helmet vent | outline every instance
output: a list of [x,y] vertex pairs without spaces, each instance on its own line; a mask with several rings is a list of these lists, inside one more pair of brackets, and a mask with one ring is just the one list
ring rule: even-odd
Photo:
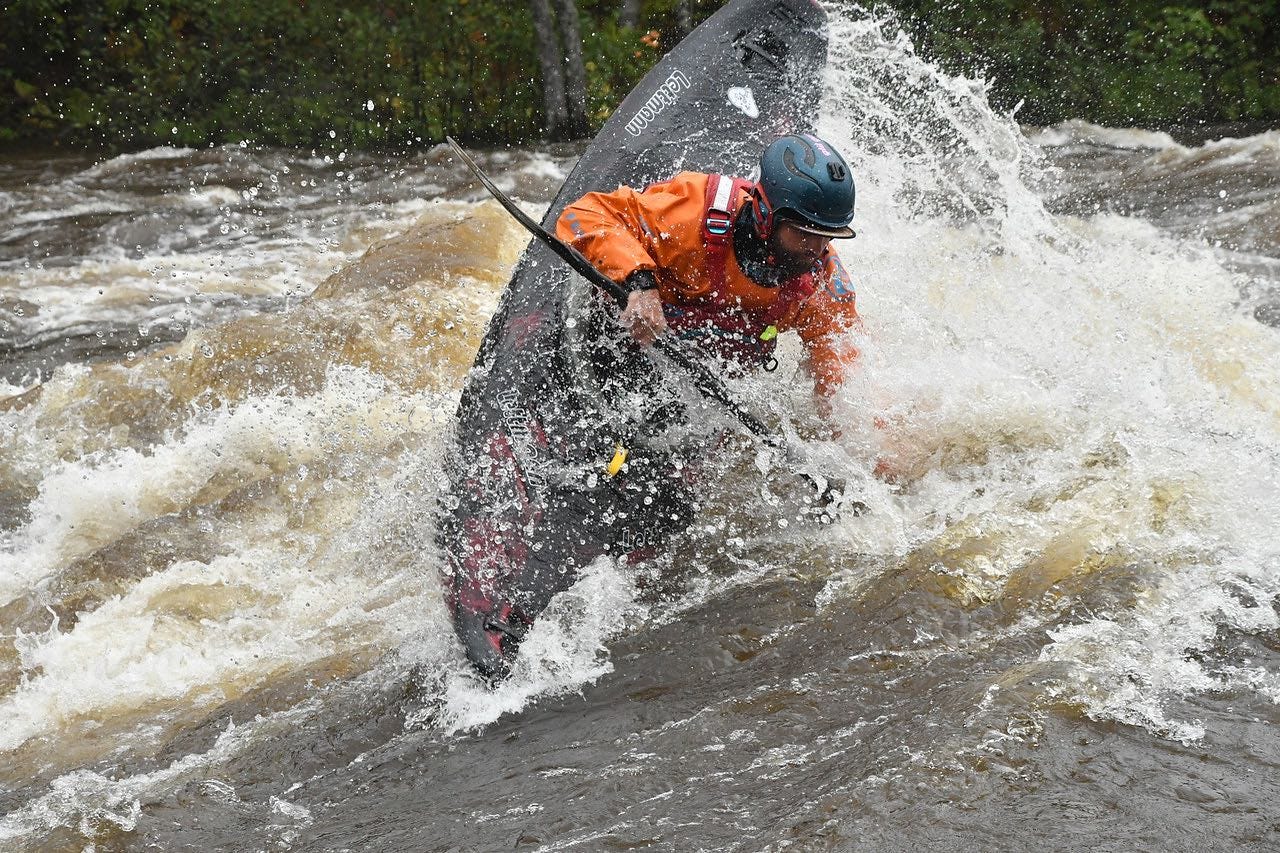
[[[792,149],[788,148],[783,152],[783,162],[785,166],[791,173],[812,183],[820,186],[817,180],[810,175],[801,170],[796,164],[795,155]],[[812,159],[812,149],[809,149],[810,158],[807,159]]]

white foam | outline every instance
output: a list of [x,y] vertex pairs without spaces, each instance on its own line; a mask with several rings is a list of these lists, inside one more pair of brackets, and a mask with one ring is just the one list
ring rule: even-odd
[[240,194],[229,187],[221,185],[206,185],[198,187],[193,185],[184,193],[179,196],[186,205],[199,209],[220,207],[239,204],[241,200]]
[[[60,827],[76,827],[85,838],[95,838],[101,829],[110,827],[127,832],[134,830],[141,815],[142,803],[160,800],[184,782],[198,779],[212,768],[257,744],[262,736],[309,711],[311,703],[304,703],[288,711],[259,719],[240,727],[231,722],[206,752],[185,755],[169,765],[151,772],[116,778],[88,770],[78,770],[56,777],[45,794],[0,817],[0,842],[26,842],[36,845],[50,831]],[[271,809],[299,826],[306,826],[312,819],[308,810],[272,796],[269,802]],[[230,802],[240,803],[234,788],[218,779],[205,779],[202,784],[213,795]]]
[[[75,731],[79,757],[144,750],[172,735],[169,710],[183,707],[182,717],[213,712],[227,702],[280,677],[316,666],[319,677],[331,666],[361,666],[411,641],[424,645],[419,658],[440,660],[456,652],[434,566],[420,557],[430,553],[432,492],[438,476],[438,437],[432,427],[419,452],[346,488],[318,491],[310,511],[324,515],[321,527],[300,530],[297,505],[265,499],[208,532],[217,538],[218,555],[205,562],[186,560],[165,566],[68,624],[52,623],[47,630],[18,637],[24,681],[0,702],[0,752],[9,752],[37,737],[55,741]],[[29,804],[4,826],[13,831],[66,809],[82,813],[105,797],[119,806],[142,787],[164,784],[204,760],[192,758],[157,776],[115,781],[73,773],[65,777],[75,796],[52,793]],[[362,677],[378,685],[398,676],[403,662],[393,655],[390,665],[372,668],[354,681],[348,691],[360,694]],[[337,426],[376,443],[379,426],[359,419],[343,425],[340,416]],[[306,714],[307,702],[286,713]],[[56,752],[48,760],[55,769],[61,759]],[[418,423],[430,429],[432,418]]]
[[[1115,555],[1150,568],[1148,594],[1129,612],[1056,629],[1039,662],[1061,676],[1059,697],[1078,704],[1090,715],[1137,724],[1180,740],[1198,736],[1198,724],[1167,713],[1170,699],[1232,683],[1261,683],[1256,672],[1231,675],[1199,663],[1189,652],[1208,649],[1220,626],[1266,631],[1280,576],[1280,555],[1269,527],[1280,506],[1280,375],[1280,338],[1238,309],[1240,281],[1203,247],[1181,242],[1142,220],[1105,215],[1083,220],[1049,216],[1025,179],[1038,174],[1038,157],[1011,118],[993,113],[973,81],[951,79],[914,57],[906,41],[881,33],[875,20],[835,21],[821,133],[846,152],[858,181],[858,239],[839,248],[856,284],[867,330],[862,367],[838,402],[852,428],[844,446],[863,471],[887,456],[912,476],[905,492],[871,481],[863,485],[876,512],[842,522],[831,532],[859,551],[898,557],[979,518],[984,542],[1002,543],[997,560],[972,580],[974,595],[998,597],[1032,555],[1074,548],[1082,555]],[[1071,137],[1179,157],[1193,154],[1163,135],[1117,131],[1072,123],[1038,144],[1068,144]],[[1258,607],[1230,610],[1226,590],[1243,577],[1254,591]],[[841,576],[822,595],[827,601],[866,579]],[[889,422],[881,431],[868,423],[875,414]]]
[[197,149],[166,146],[159,146],[141,151],[119,155],[94,165],[85,171],[83,175],[95,177],[114,171],[131,167],[134,163],[184,158],[197,153]]
[[133,208],[116,200],[103,199],[77,203],[69,206],[32,211],[16,215],[12,221],[16,224],[28,224],[52,221],[61,219],[102,214],[119,214],[131,212]]
[[31,521],[8,537],[0,554],[0,603],[13,600],[66,563],[112,541],[142,523],[186,506],[215,477],[243,476],[249,482],[269,472],[305,464],[321,456],[349,448],[389,442],[392,437],[433,422],[430,415],[439,401],[426,397],[416,400],[398,400],[386,395],[383,380],[358,368],[332,367],[324,388],[314,396],[299,398],[279,396],[258,397],[210,413],[207,419],[193,423],[184,435],[144,453],[128,448],[96,456],[57,463],[45,472],[31,510]]
[[1182,149],[1180,158],[1161,162],[1167,168],[1176,165],[1192,168],[1203,169],[1207,168],[1256,169],[1275,163],[1280,153],[1280,132],[1275,130],[1243,138],[1224,138],[1210,141],[1195,149]]
[[1137,128],[1112,128],[1094,124],[1078,119],[1072,119],[1053,126],[1028,130],[1028,138],[1035,144],[1044,148],[1076,145],[1084,143],[1126,150],[1174,151],[1187,152],[1187,148],[1174,140],[1168,133]]
[[552,156],[539,152],[533,155],[520,168],[520,172],[536,177],[558,182],[562,182],[568,176],[563,167]]
[[431,724],[451,733],[484,727],[504,715],[521,710],[537,698],[577,691],[613,670],[606,643],[646,613],[636,601],[633,583],[608,558],[600,558],[587,567],[572,587],[556,596],[532,627],[522,644],[513,671],[497,691],[482,684],[468,663],[458,661],[442,681],[441,703],[409,721],[411,725]]

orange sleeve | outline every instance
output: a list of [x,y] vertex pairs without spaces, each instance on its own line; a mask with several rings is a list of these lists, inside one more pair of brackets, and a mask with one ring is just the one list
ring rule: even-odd
[[847,369],[853,365],[859,354],[857,347],[850,341],[848,333],[861,327],[856,307],[856,294],[851,280],[833,249],[829,249],[825,258],[823,273],[817,278],[818,288],[803,304],[794,321],[794,327],[804,343],[809,359],[810,370],[814,378],[817,392],[824,396],[832,396],[842,383]]
[[[668,239],[672,223],[685,221],[690,204],[701,208],[706,178],[693,173],[682,173],[668,182],[653,185],[641,192],[625,186],[609,193],[591,192],[567,206],[557,221],[556,232],[560,239],[572,245],[613,281],[622,282],[635,270],[660,270],[670,265],[674,259],[666,257],[680,241]],[[702,188],[698,184],[698,177],[703,177]]]

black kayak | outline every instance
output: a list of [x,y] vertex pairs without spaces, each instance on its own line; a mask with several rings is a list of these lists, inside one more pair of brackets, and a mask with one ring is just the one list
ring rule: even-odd
[[[486,679],[498,680],[509,674],[521,638],[553,596],[573,584],[579,569],[600,556],[631,557],[654,551],[693,520],[697,494],[683,459],[700,452],[678,426],[686,420],[677,376],[668,376],[620,334],[610,320],[615,309],[542,244],[535,240],[521,257],[489,327],[463,391],[446,466],[449,483],[440,505],[439,541],[447,557],[446,591],[456,630],[469,660]],[[766,144],[782,134],[808,132],[817,110],[827,52],[824,11],[811,0],[733,0],[707,20],[658,63],[615,111],[576,165],[546,212],[542,225],[551,231],[563,207],[590,191],[611,191],[621,185],[641,187],[685,170],[749,176]]]

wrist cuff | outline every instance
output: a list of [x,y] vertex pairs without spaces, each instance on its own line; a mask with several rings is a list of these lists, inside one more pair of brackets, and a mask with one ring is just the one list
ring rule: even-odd
[[626,288],[630,292],[634,292],[657,289],[658,285],[654,273],[650,270],[636,270],[629,275],[625,281]]

